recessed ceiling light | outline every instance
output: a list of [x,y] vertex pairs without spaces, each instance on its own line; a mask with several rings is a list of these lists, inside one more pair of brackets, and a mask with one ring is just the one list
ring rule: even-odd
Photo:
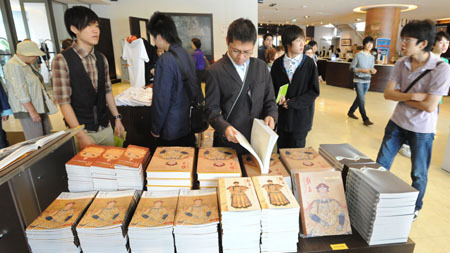
[[360,18],[357,18],[354,20],[358,22],[361,21],[363,20]]
[[294,23],[297,21],[296,18],[292,18],[294,19],[290,20]]
[[310,17],[311,16],[305,15],[304,18],[306,18],[306,19]]
[[305,5],[303,5],[302,8],[307,8],[307,6]]

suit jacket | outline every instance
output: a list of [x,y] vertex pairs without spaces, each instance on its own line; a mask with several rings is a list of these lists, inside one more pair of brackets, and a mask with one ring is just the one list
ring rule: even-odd
[[[242,98],[236,104],[230,115],[230,111],[239,94],[243,83],[233,64],[226,53],[223,57],[210,67],[206,72],[206,113],[211,125],[222,138],[227,127],[231,125],[243,134],[249,141],[254,118],[264,119],[267,116],[272,116],[276,121],[278,116],[277,107],[275,101],[273,86],[271,76],[265,63],[258,59],[251,57],[245,80],[248,84],[249,90],[243,91]],[[226,146],[233,146],[229,142]]]

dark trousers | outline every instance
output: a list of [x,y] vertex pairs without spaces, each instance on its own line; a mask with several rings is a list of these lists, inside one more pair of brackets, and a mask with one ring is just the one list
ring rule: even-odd
[[205,70],[196,70],[197,79],[199,83],[204,82],[205,82]]
[[195,147],[195,135],[192,133],[189,134],[183,137],[173,140],[165,140],[161,138],[158,138],[157,141],[157,146],[172,146],[191,147]]
[[282,148],[304,148],[306,144],[306,137],[309,131],[305,132],[287,132],[280,130],[277,131],[277,132],[279,136],[277,144],[279,149]]

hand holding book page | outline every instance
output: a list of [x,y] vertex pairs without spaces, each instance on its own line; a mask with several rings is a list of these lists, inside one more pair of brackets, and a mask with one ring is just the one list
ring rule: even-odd
[[240,132],[236,135],[236,138],[239,142],[239,144],[249,151],[256,159],[260,168],[262,174],[267,174],[269,171],[271,153],[278,137],[278,136],[269,126],[265,125],[263,120],[258,119],[254,119],[253,125],[251,133],[251,145],[248,141]]

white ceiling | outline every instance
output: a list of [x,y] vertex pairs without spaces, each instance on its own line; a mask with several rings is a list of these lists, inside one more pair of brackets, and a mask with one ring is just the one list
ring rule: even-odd
[[109,0],[57,0],[58,2],[70,4],[109,4]]
[[[433,20],[450,17],[450,0],[401,0],[397,1],[381,0],[264,0],[264,4],[258,4],[258,23],[286,24],[287,23],[292,24],[292,19],[296,19],[295,25],[318,25],[331,23],[334,24],[344,24],[355,23],[358,18],[365,22],[365,14],[356,13],[352,11],[355,7],[379,4],[413,4],[419,7],[414,10],[401,13],[401,18],[412,19],[423,19],[428,18]],[[268,7],[272,3],[276,3],[275,7]],[[306,15],[311,17],[305,19]]]

